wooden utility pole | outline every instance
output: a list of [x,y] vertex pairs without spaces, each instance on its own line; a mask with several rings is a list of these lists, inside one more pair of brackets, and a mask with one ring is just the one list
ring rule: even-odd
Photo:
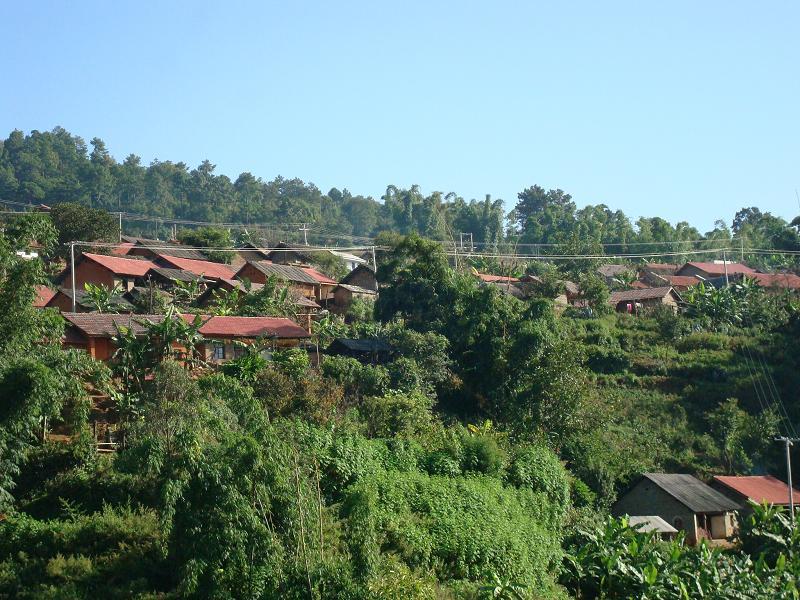
[[70,249],[71,265],[70,269],[71,275],[72,299],[72,313],[76,312],[76,286],[75,271],[74,242],[70,242]]

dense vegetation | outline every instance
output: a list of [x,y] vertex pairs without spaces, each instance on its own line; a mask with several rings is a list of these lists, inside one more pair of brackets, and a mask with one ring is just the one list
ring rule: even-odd
[[[457,270],[438,244],[414,234],[383,238],[393,246],[379,261],[381,293],[375,306],[361,305],[345,321],[329,316],[315,324],[314,343],[324,346],[333,336],[379,337],[395,350],[386,365],[363,364],[351,358],[328,357],[314,370],[305,351],[290,350],[263,357],[255,348],[214,371],[175,351],[197,344],[199,321],[168,320],[148,326],[144,339],[120,329],[116,357],[108,366],[60,345],[63,323],[57,313],[32,308],[36,285],[47,282],[52,263],[15,254],[36,240],[41,256],[57,254],[57,243],[103,227],[111,237],[114,218],[63,204],[58,212],[7,218],[0,240],[0,467],[0,597],[39,598],[128,597],[355,598],[499,598],[628,597],[797,598],[800,540],[777,511],[760,509],[742,523],[740,537],[728,551],[663,542],[607,517],[610,504],[642,471],[692,472],[702,477],[717,473],[782,472],[780,448],[770,440],[798,421],[800,306],[795,296],[769,293],[746,282],[719,290],[698,286],[679,315],[663,310],[637,316],[610,312],[607,289],[585,261],[515,265],[545,279],[535,297],[524,301],[478,281],[463,262]],[[273,281],[256,293],[219,296],[211,309],[219,314],[289,314],[284,290]],[[92,403],[111,399],[118,411],[121,448],[111,455],[95,452]],[[535,222],[553,218],[552,205],[572,202],[557,193],[542,210],[534,190],[521,199],[530,212],[515,217],[521,232],[536,240]],[[558,311],[552,300],[564,278],[580,282],[588,308]],[[65,196],[36,196],[41,201],[76,200],[102,206],[102,196],[83,191],[83,179],[65,179]],[[76,141],[63,131],[18,138],[20,145]],[[9,141],[2,150],[8,191],[20,194],[17,162],[8,171]],[[190,310],[194,291],[187,289],[157,311]],[[92,291],[97,309],[113,311],[108,289]],[[769,244],[796,243],[785,222]],[[52,439],[46,432],[67,432],[69,440]],[[217,231],[193,233],[213,241]]]

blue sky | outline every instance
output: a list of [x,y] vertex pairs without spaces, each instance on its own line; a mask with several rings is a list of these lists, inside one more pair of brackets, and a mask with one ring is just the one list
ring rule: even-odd
[[207,158],[232,179],[244,170],[268,180],[279,174],[313,182],[326,192],[332,185],[379,198],[387,184],[456,192],[467,198],[500,197],[513,207],[517,192],[532,184],[565,189],[579,204],[604,203],[635,218],[642,215],[689,221],[705,232],[718,217],[730,222],[738,207],[755,205],[790,219],[800,213],[794,190],[800,186],[800,44],[797,37],[800,3],[794,2],[373,2],[6,2],[0,5],[0,89],[0,134],[61,126],[87,139],[101,137],[118,160],[133,152],[144,159],[181,160],[193,166]]

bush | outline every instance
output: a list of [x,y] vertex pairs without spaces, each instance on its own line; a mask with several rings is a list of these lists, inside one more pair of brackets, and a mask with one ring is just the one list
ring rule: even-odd
[[548,448],[541,446],[517,446],[507,473],[508,482],[517,487],[523,487],[545,495],[549,504],[553,507],[555,515],[559,518],[563,517],[570,505],[570,487],[567,473],[557,456]]
[[506,453],[499,445],[494,437],[488,434],[479,434],[477,435],[464,435],[463,442],[462,468],[465,472],[469,471],[496,476],[501,472],[507,459]]
[[676,346],[679,351],[683,353],[699,350],[726,350],[730,348],[731,344],[731,337],[717,333],[696,332],[679,340]]
[[347,492],[341,512],[347,521],[350,549],[359,572],[370,578],[380,573],[380,554],[395,554],[411,569],[432,570],[443,583],[454,580],[484,581],[494,574],[505,580],[524,581],[533,591],[546,589],[552,580],[550,575],[561,555],[558,533],[546,529],[534,517],[536,511],[530,509],[531,493],[503,486],[499,480],[480,476],[463,479],[433,477],[418,473],[387,472],[365,478]]
[[421,433],[429,429],[433,420],[431,399],[419,391],[402,392],[398,391],[390,391],[382,397],[367,397],[359,409],[367,424],[369,435],[373,437],[390,437],[396,435],[408,436]]

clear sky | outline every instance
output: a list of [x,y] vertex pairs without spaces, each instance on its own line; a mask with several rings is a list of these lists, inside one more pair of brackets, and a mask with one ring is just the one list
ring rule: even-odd
[[649,2],[344,2],[120,2],[8,2],[0,3],[0,134],[61,126],[87,139],[102,137],[117,160],[136,152],[146,164],[155,158],[198,164],[206,157],[232,179],[244,170],[268,180],[279,174],[313,182],[324,191],[334,186],[378,198],[388,184],[457,193],[467,198],[502,197],[510,209],[521,189],[534,184],[567,190],[579,205],[602,202],[635,218],[641,215],[688,221],[705,231],[720,217],[729,223],[738,207],[755,205],[789,219],[800,213],[794,190],[800,187],[800,4],[796,2],[693,1]]

